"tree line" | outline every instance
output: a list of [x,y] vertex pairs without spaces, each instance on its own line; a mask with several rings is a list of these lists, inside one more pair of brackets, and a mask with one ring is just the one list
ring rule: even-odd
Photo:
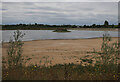
[[2,25],[2,30],[53,30],[57,28],[119,28],[120,24],[120,23],[117,25],[111,24],[113,25],[109,25],[109,23],[106,19],[103,25],[98,25],[94,24],[90,25],[82,25],[84,26],[76,25],[55,25],[41,24],[36,24],[38,23],[32,24],[23,24],[9,25]]

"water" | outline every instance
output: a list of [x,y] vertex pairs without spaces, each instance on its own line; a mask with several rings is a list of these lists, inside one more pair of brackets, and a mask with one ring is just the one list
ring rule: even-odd
[[[93,31],[79,30],[70,30],[71,32],[62,33],[52,32],[54,30],[19,30],[26,34],[22,40],[25,41],[37,40],[50,39],[76,39],[91,38],[101,37],[104,35],[102,34],[109,33],[111,37],[118,37],[118,31]],[[12,36],[16,30],[4,30],[6,31],[2,31],[2,41],[7,42],[9,41],[10,37],[12,37]]]

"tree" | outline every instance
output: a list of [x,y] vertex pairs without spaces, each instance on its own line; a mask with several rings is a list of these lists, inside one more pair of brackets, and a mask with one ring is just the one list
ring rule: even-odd
[[96,27],[96,24],[93,24],[92,26],[93,28]]
[[86,26],[87,25],[82,26],[85,28]]
[[37,25],[37,23],[34,24]]
[[109,24],[110,23],[106,20],[105,19],[104,26],[108,26]]
[[120,26],[120,23],[118,23],[118,26]]

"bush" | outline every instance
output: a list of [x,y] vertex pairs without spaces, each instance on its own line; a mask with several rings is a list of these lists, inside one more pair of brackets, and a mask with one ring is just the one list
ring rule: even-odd
[[22,66],[22,60],[23,62],[22,53],[23,50],[22,49],[23,44],[24,44],[21,40],[25,34],[22,34],[22,31],[21,33],[18,29],[15,33],[14,31],[13,39],[10,39],[9,44],[7,51],[8,55],[8,67],[11,68],[12,66],[12,68],[20,66]]
[[118,64],[119,58],[119,52],[120,54],[119,45],[120,43],[116,42],[114,43],[110,43],[112,40],[109,34],[104,34],[103,36],[103,40],[101,48],[101,52],[97,54],[100,56],[102,64],[106,65],[111,64]]

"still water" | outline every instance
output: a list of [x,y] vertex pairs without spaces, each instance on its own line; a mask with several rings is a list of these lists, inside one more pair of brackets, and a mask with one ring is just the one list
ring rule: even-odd
[[[50,39],[76,39],[91,38],[101,37],[104,35],[102,34],[109,33],[111,37],[118,37],[118,31],[93,31],[79,30],[70,30],[71,32],[62,33],[52,32],[54,30],[19,30],[26,34],[22,40],[25,41],[37,40]],[[11,36],[12,37],[14,33],[14,31],[17,31],[15,30],[4,30],[6,31],[0,31],[0,34],[2,32],[2,41],[0,38],[0,41],[8,42]]]

